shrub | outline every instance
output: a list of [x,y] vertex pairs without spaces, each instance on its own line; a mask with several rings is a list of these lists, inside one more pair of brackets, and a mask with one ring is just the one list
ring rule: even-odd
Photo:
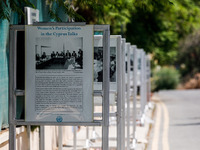
[[177,86],[179,82],[179,76],[180,76],[178,71],[173,67],[162,67],[164,68],[155,69],[153,72],[152,87],[152,91],[158,91],[164,89],[175,89]]

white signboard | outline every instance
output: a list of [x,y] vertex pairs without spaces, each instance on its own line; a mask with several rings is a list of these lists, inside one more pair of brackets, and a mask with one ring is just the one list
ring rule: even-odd
[[[121,42],[121,37],[120,35],[111,35],[110,38],[110,96],[110,105],[115,105],[116,103],[117,82],[117,51],[119,51],[121,46],[119,42]],[[94,38],[94,89],[97,90],[102,90],[103,72],[103,36],[101,35],[95,35]],[[102,105],[102,97],[95,97],[94,101],[95,105]],[[118,39],[119,37],[120,39]]]
[[85,26],[26,26],[25,31],[26,42],[25,61],[25,102],[26,100],[25,109],[25,120],[27,121],[46,122],[44,121],[53,122],[89,122],[93,120],[93,81],[91,80],[93,77],[93,41],[94,37],[92,24]]
[[39,22],[39,10],[37,9],[35,9],[28,7],[23,8],[25,9],[25,13],[26,17],[25,20],[27,25],[28,24],[29,25],[34,23],[35,22]]
[[125,79],[125,83],[126,83],[130,80],[127,79],[128,75],[128,57],[129,59],[128,55],[130,54],[130,43],[125,43],[125,74],[126,72]]
[[134,78],[133,80],[134,76],[134,55],[136,54],[134,54],[136,47],[137,46],[133,45],[130,47],[130,86],[133,87],[134,85],[133,86],[134,82],[133,84]]
[[[97,90],[102,90],[102,86],[103,72],[103,42],[102,44],[103,37],[100,35],[95,35],[94,38],[94,89]],[[111,35],[110,38],[110,90],[112,91],[116,91],[117,87],[117,80],[116,82],[117,76],[117,52],[120,48],[117,38],[120,38],[120,36],[116,35]]]
[[138,67],[137,70],[138,68],[137,73],[137,86],[141,86],[141,79],[142,75],[141,77],[141,72],[142,64],[141,66],[142,58],[142,49],[137,49],[137,53],[138,53],[137,57],[138,61],[137,63]]

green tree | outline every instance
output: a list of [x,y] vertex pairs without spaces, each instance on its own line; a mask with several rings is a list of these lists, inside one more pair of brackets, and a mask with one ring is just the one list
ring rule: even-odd
[[[161,2],[157,0],[144,0],[140,1],[136,0],[45,0],[50,18],[58,22],[61,22],[62,20],[59,16],[60,10],[62,10],[62,12],[67,14],[70,18],[72,18],[76,21],[85,21],[89,23],[98,24],[110,24],[111,26],[111,33],[114,34],[123,34],[126,30],[126,25],[129,21],[129,19],[131,15],[131,13],[135,6],[153,9],[150,7],[159,7],[160,3],[169,3],[169,0],[162,0]],[[11,15],[11,11],[13,12],[17,12],[20,16],[24,16],[23,11],[22,11],[24,6],[27,6],[35,8],[34,4],[31,2],[34,0],[4,0],[0,2],[0,19],[5,19],[9,20]]]
[[11,13],[12,11],[18,13],[18,14],[23,16],[24,15],[23,8],[23,7],[28,6],[34,8],[36,7],[29,1],[27,0],[1,0],[0,3],[0,19],[7,19],[9,22],[11,15]]
[[199,28],[200,20],[199,21],[200,10],[200,6],[196,5],[194,1],[190,0],[177,0],[172,3],[167,3],[165,2],[157,4],[158,7],[154,7],[153,4],[148,7],[143,7],[137,6],[132,10],[132,14],[130,18],[130,22],[127,25],[127,31],[126,35],[128,41],[135,44],[139,47],[144,48],[148,52],[153,53],[153,58],[159,65],[173,64],[176,59],[178,55],[178,44],[180,40],[190,33],[192,33],[195,29]]
[[178,59],[177,63],[180,67],[180,69],[182,76],[187,77],[185,76],[190,76],[190,77],[200,72],[200,53],[200,30],[195,33],[188,35],[185,39],[180,42],[179,49],[180,50]]
[[[111,34],[124,34],[128,42],[134,44],[148,52],[151,53],[155,62],[161,65],[172,64],[176,61],[179,52],[178,49],[178,45],[179,41],[200,27],[200,4],[199,0],[45,0],[48,9],[48,13],[51,19],[55,21],[59,22],[63,21],[59,15],[61,11],[66,14],[71,18],[73,18],[76,22],[81,21],[85,21],[92,24],[111,24]],[[0,3],[0,19],[5,19],[10,20],[11,12],[15,12],[22,16],[24,15],[22,10],[24,6],[35,7],[32,0],[2,0]]]
[[80,14],[84,17],[87,22],[97,24],[110,24],[111,26],[111,33],[114,34],[121,34],[123,35],[126,31],[126,26],[129,21],[130,23],[130,19],[133,14],[132,13],[135,8],[136,7],[141,8],[142,11],[145,11],[145,9],[151,9],[154,7],[158,7],[162,4],[168,4],[172,3],[168,0],[161,0],[163,1],[155,0],[140,0],[142,1],[134,0],[92,0],[84,2],[83,0],[78,0],[75,2],[75,6],[77,9],[77,13]]
[[[72,4],[71,0],[40,0],[42,3],[44,1],[47,7],[46,11],[47,9],[50,18],[55,21],[60,22],[62,22],[62,20],[59,16],[61,15],[58,13],[64,13],[68,15],[69,17],[73,18],[77,18],[83,20],[84,20],[84,18],[76,12]],[[27,7],[36,8],[34,4],[35,3],[39,0],[35,1],[36,0],[1,0],[0,3],[0,19],[7,19],[9,22],[11,17],[12,12],[18,13],[19,17],[24,17],[24,11],[23,13],[24,7]]]
[[128,21],[128,17],[130,16],[129,10],[132,4],[132,0],[91,0],[87,2],[85,2],[82,0],[77,0],[75,3],[75,8],[77,9],[77,13],[82,15],[88,23],[97,24],[110,24],[111,26],[111,33],[114,34],[121,34],[122,29],[123,25],[124,27]]

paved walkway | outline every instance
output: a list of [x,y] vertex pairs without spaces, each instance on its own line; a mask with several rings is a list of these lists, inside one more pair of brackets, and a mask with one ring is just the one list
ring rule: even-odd
[[149,138],[148,150],[200,150],[200,90],[173,90],[171,91],[162,91],[157,94],[157,99],[155,99],[156,107],[155,121],[153,129]]

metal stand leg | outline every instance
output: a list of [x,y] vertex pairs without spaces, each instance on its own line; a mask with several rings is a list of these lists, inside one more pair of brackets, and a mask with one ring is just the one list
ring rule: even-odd
[[117,98],[117,150],[122,150],[124,137],[123,134],[124,136],[124,120],[125,122],[124,118],[123,113],[124,115],[123,103],[124,105],[123,100],[124,100],[123,97],[124,99],[123,90],[122,92],[123,88],[123,79],[122,81],[123,74],[122,72],[123,66],[121,65],[123,61],[122,62],[121,54],[122,56],[122,52],[120,49],[120,51],[117,55],[118,74],[117,79],[117,95],[118,93]]
[[40,126],[40,143],[39,141],[40,146],[40,150],[45,150],[45,138],[44,134],[45,136],[44,126]]
[[137,97],[137,91],[138,93],[137,88],[137,77],[138,67],[137,69],[138,65],[138,55],[136,47],[134,47],[134,72],[133,77],[134,75],[133,80],[133,85],[134,83],[133,88],[133,138],[131,147],[132,149],[136,149],[136,139],[135,134],[136,128],[136,124],[137,110],[136,111],[137,107],[136,109]]
[[63,149],[62,142],[62,136],[63,138],[62,130],[62,126],[59,126],[58,129],[58,135],[59,139],[58,144],[59,144],[58,149],[61,150]]
[[94,142],[96,141],[96,135],[95,126],[93,126],[92,136],[92,140],[91,138],[92,142]]
[[27,146],[28,144],[28,150],[30,150],[30,138],[31,126],[29,125],[27,125],[27,133],[28,141]]
[[[104,67],[103,74],[103,100],[102,121],[103,121],[102,128],[102,149],[104,150],[108,150],[109,148],[109,103],[109,94],[110,88],[109,81],[110,83],[109,74],[109,69],[105,67]],[[110,65],[110,30],[108,25],[106,30],[104,30],[103,37],[103,46],[105,49],[103,51],[103,66],[107,66],[108,68]]]
[[16,126],[12,124],[10,124],[9,129],[9,150],[16,150]]
[[78,149],[77,148],[77,142],[76,144],[77,140],[77,126],[74,126],[73,129],[74,136],[73,139],[74,150]]
[[88,149],[89,149],[90,145],[89,134],[89,127],[86,127],[86,144],[85,148]]

